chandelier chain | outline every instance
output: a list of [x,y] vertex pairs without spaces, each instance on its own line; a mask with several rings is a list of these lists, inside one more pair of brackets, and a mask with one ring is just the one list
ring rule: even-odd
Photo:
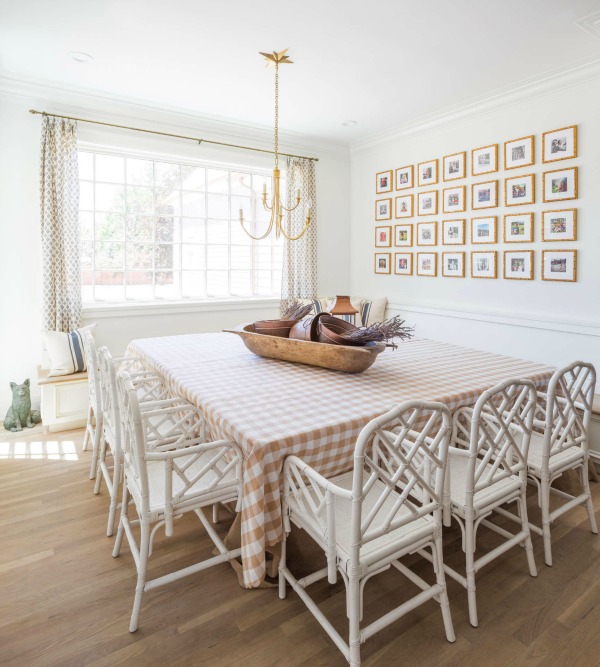
[[279,150],[278,129],[279,103],[279,64],[277,61],[275,64],[275,136],[274,140],[275,162],[275,168],[279,167],[278,166],[278,154]]

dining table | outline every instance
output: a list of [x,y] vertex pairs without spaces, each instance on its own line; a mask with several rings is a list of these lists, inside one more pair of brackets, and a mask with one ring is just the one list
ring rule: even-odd
[[406,400],[431,400],[443,402],[452,412],[461,407],[472,406],[483,391],[506,379],[513,378],[532,380],[539,392],[545,390],[555,368],[535,362],[429,339],[415,338],[399,343],[396,349],[389,348],[379,355],[374,365],[362,373],[350,374],[318,367],[261,357],[249,351],[237,335],[224,332],[191,334],[132,340],[125,354],[138,356],[142,363],[163,377],[169,391],[188,400],[200,409],[213,438],[231,440],[239,445],[244,455],[241,534],[243,583],[248,588],[260,587],[266,575],[266,549],[281,542],[283,529],[281,505],[283,463],[287,455],[295,454],[326,477],[352,469],[355,444],[360,431],[369,421]]

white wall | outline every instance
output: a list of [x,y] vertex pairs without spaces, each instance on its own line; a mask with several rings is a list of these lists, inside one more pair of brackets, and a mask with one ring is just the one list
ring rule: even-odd
[[[416,125],[353,147],[351,162],[352,242],[352,292],[387,296],[391,302],[389,314],[402,313],[410,323],[416,323],[418,335],[557,365],[580,358],[592,361],[600,371],[600,149],[600,77],[593,72],[587,80],[550,82],[543,89],[482,103],[446,119],[441,116],[420,128]],[[467,185],[467,213],[411,219],[412,223],[466,217],[468,232],[470,217],[481,215],[498,215],[499,243],[493,246],[472,246],[468,238],[466,247],[437,246],[437,252],[455,249],[467,251],[466,276],[470,275],[469,250],[498,250],[498,280],[491,280],[385,275],[374,275],[374,226],[407,221],[374,222],[375,172],[425,161],[466,150],[470,175],[470,149],[498,142],[503,167],[503,141],[535,134],[535,166],[512,171],[508,175],[536,173],[536,205],[491,209],[475,213],[470,210],[470,182],[504,178],[503,172],[452,182],[458,185]],[[555,204],[542,204],[541,171],[574,165],[579,166],[579,199]],[[541,132],[574,124],[578,126],[579,158],[551,164],[541,163]],[[578,208],[578,241],[569,243],[541,243],[540,210]],[[541,249],[578,249],[578,278],[576,283],[551,283],[541,280]],[[502,279],[502,250],[535,249],[535,281],[512,281]],[[504,213],[535,211],[535,236],[532,244],[504,244],[501,225]],[[396,251],[410,250],[414,253],[427,249],[415,246]],[[439,191],[451,184],[444,184],[440,175]]]
[[[40,338],[41,318],[41,281],[39,215],[39,167],[40,117],[28,114],[29,108],[93,118],[123,124],[154,128],[163,131],[267,148],[272,148],[271,131],[154,109],[143,105],[133,107],[116,101],[6,80],[0,79],[0,421],[11,400],[8,383],[36,377],[36,369],[42,358]],[[349,153],[346,147],[283,134],[281,151],[320,157],[317,167],[319,292],[342,293],[349,289]],[[275,316],[279,309],[275,300],[258,300],[245,303],[167,308],[160,312],[146,307],[109,313],[102,309],[84,310],[84,324],[97,320],[98,341],[120,354],[132,338],[205,331],[218,331],[242,322]],[[82,143],[131,149],[169,155],[188,155],[221,162],[271,167],[273,156],[211,147],[182,141],[81,124],[78,137]],[[36,403],[39,395],[35,385],[31,393]],[[335,248],[335,264],[331,260],[331,248]]]

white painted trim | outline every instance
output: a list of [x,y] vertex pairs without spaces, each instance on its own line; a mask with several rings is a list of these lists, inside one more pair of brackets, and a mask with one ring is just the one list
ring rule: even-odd
[[548,95],[564,94],[564,90],[571,87],[587,84],[591,81],[600,79],[600,58],[596,57],[562,68],[556,69],[484,95],[479,96],[440,111],[416,118],[389,132],[375,134],[352,143],[349,150],[352,154],[388,143],[406,136],[430,130],[454,122],[484,114],[496,110]]
[[83,306],[82,315],[84,320],[96,319],[161,315],[173,315],[187,313],[204,313],[230,311],[245,311],[263,308],[279,308],[280,298],[257,298],[222,300],[200,301],[166,301],[162,303],[142,303],[88,304]]
[[436,306],[422,306],[406,303],[388,303],[388,310],[401,313],[412,312],[441,317],[445,317],[479,321],[497,324],[547,330],[566,333],[600,337],[600,323],[592,322],[582,322],[562,320],[550,320],[542,318],[515,316],[507,312],[473,310],[469,311],[464,309],[458,310]]

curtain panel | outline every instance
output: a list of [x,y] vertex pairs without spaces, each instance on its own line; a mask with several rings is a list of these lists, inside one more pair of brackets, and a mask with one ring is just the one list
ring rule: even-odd
[[41,222],[43,277],[43,329],[70,332],[81,325],[81,278],[79,232],[79,185],[77,143],[77,123],[68,120],[44,116],[42,123],[41,152]]
[[299,233],[304,224],[309,206],[311,209],[311,222],[306,232],[300,239],[293,241],[285,240],[283,262],[281,310],[282,314],[292,302],[299,299],[314,299],[317,295],[317,199],[314,161],[287,157],[287,182],[286,207],[292,207],[296,202],[296,194],[299,189],[302,197],[299,207],[288,214],[285,223],[286,233],[293,235]]

